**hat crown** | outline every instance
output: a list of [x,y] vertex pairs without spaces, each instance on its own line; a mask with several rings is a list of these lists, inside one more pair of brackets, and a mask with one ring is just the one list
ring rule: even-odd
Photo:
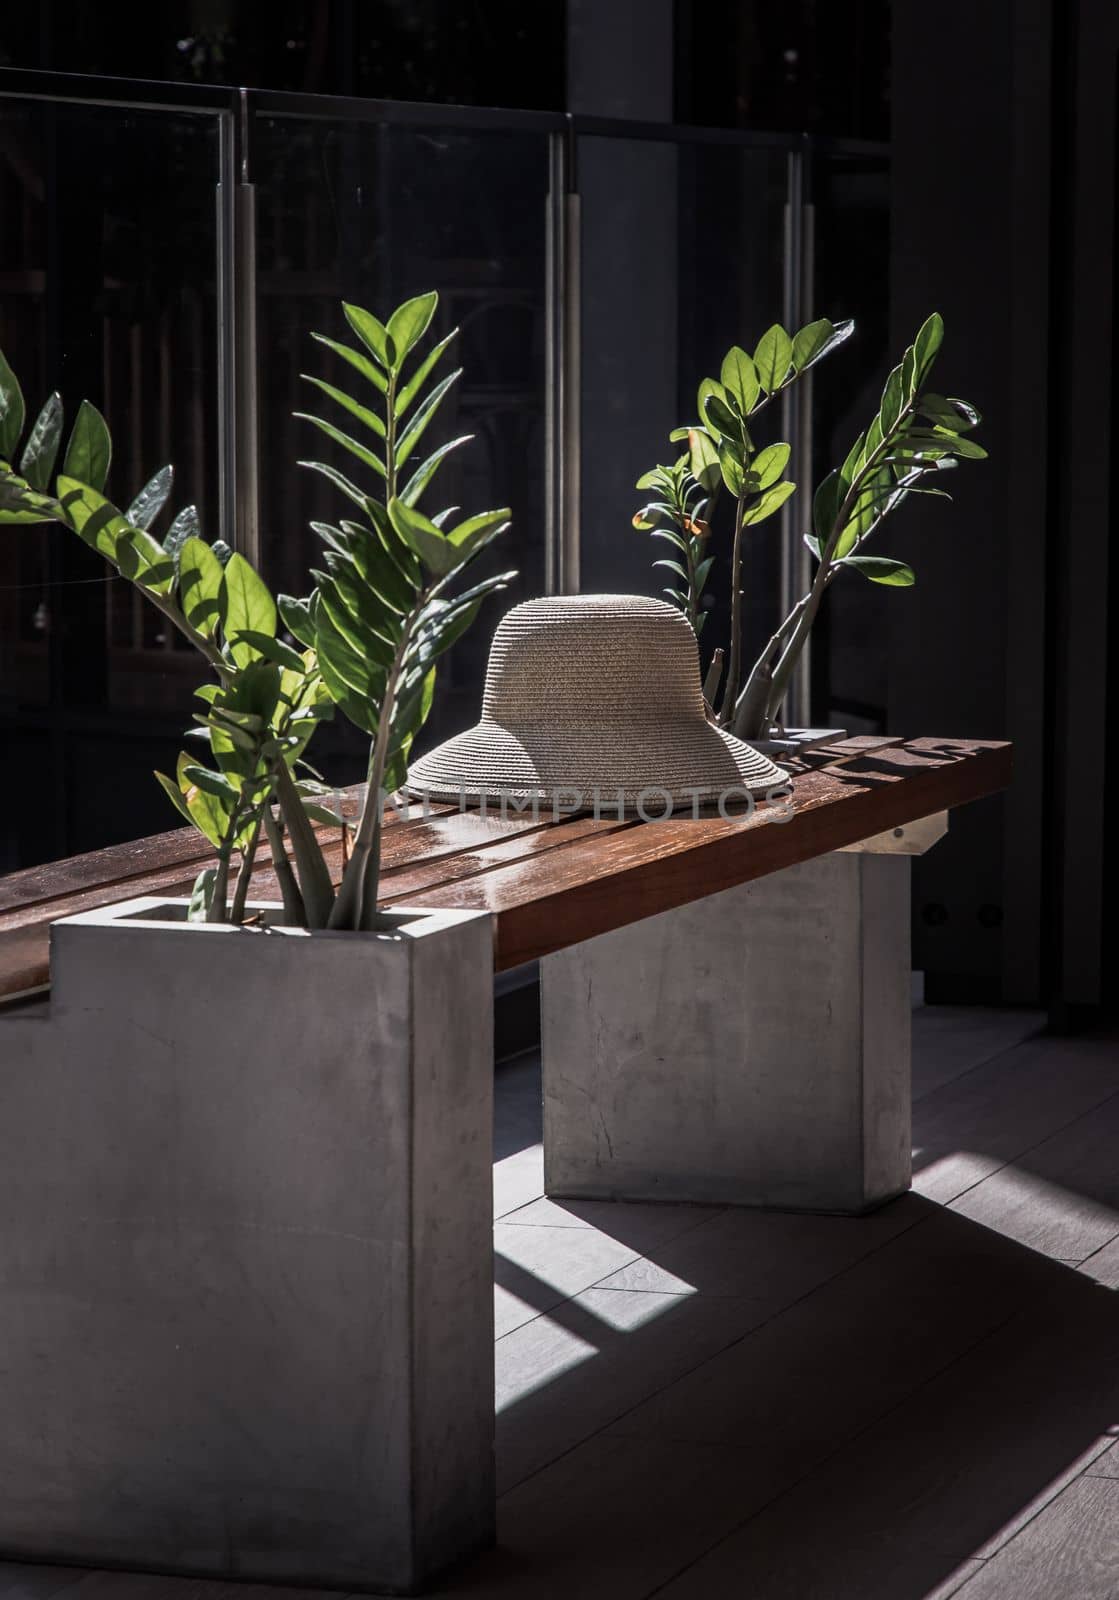
[[605,715],[612,722],[623,709],[628,721],[676,717],[704,719],[704,712],[697,643],[690,624],[675,606],[644,596],[606,594],[550,597],[527,601],[512,608],[498,625],[491,649],[482,706],[482,721],[512,727],[572,720],[586,725]]

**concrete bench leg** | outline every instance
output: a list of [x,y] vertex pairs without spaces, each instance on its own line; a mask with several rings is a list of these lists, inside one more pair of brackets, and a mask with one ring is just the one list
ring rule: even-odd
[[834,853],[572,947],[542,961],[545,1181],[550,1196],[700,1202],[846,1213],[868,1210],[908,1189],[911,1172],[909,860],[904,856]]

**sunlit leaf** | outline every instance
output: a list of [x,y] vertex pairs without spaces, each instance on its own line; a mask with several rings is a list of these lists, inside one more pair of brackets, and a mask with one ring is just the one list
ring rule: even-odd
[[781,387],[789,373],[793,360],[793,343],[785,329],[779,324],[774,324],[761,337],[754,355],[754,363],[761,386],[769,394],[773,394]]
[[25,418],[25,403],[20,385],[2,352],[0,352],[0,458],[10,462],[14,460],[15,454],[23,429]]
[[397,364],[402,363],[406,356],[427,330],[438,302],[438,295],[434,290],[408,300],[392,313],[387,326],[387,340],[395,349],[395,360]]
[[34,491],[47,491],[59,449],[63,424],[63,407],[59,394],[52,393],[42,408],[31,430],[19,463],[19,470]]
[[107,426],[99,411],[89,401],[83,400],[77,414],[67,447],[62,470],[66,477],[89,486],[99,492],[104,490],[111,461],[111,440]]

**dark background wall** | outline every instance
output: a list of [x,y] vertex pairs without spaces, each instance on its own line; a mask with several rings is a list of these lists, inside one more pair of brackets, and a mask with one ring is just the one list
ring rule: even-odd
[[[320,0],[319,5],[197,0],[147,10],[47,0],[0,16],[0,65],[630,116],[726,127],[784,129],[873,141],[862,155],[818,156],[813,177],[817,246],[816,311],[857,317],[858,340],[817,383],[816,472],[825,471],[869,413],[884,374],[930,308],[945,315],[944,383],[980,405],[991,461],[960,473],[954,506],[907,507],[889,547],[918,568],[918,587],[902,595],[838,584],[813,644],[814,716],[855,728],[1015,739],[1019,777],[1009,798],[967,810],[916,874],[915,953],[934,998],[1044,1001],[1068,1021],[1111,999],[1112,905],[1119,853],[1108,825],[1119,765],[1108,722],[1119,651],[1110,647],[1113,587],[1115,101],[1119,14],[1109,0],[994,0],[960,14],[885,0],[764,0],[580,0],[529,7],[510,0]],[[651,145],[583,151],[584,246],[592,290],[585,307],[583,555],[584,583],[654,588],[647,549],[620,532],[631,478],[654,457],[671,411],[685,412],[698,370],[731,337],[750,339],[779,312],[765,252],[780,224],[780,180]],[[56,800],[21,813],[22,859],[37,859],[159,825],[102,797],[92,812]],[[105,671],[89,653],[97,609],[76,599],[61,691],[71,703],[96,702]],[[8,164],[1,194],[0,271],[14,270],[15,219]],[[508,241],[490,228],[455,263],[509,257]],[[75,379],[95,393],[101,352],[73,354]],[[92,717],[70,783],[101,748]],[[772,603],[772,550],[757,566],[758,591]],[[132,792],[137,761],[122,754],[116,793]],[[27,761],[43,760],[52,734],[30,730]],[[696,246],[652,254],[673,231]],[[532,388],[531,361],[506,397]],[[78,279],[94,265],[75,255],[66,269]],[[90,193],[69,196],[72,216],[93,202]]]

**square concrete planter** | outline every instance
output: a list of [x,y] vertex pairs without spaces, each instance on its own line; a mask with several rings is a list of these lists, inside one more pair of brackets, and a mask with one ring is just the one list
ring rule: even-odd
[[492,947],[488,915],[405,910],[391,935],[186,925],[182,903],[138,900],[54,924],[50,1016],[0,1038],[0,1553],[21,1558],[410,1593],[435,1572],[492,1540],[494,1515],[491,1179]]

